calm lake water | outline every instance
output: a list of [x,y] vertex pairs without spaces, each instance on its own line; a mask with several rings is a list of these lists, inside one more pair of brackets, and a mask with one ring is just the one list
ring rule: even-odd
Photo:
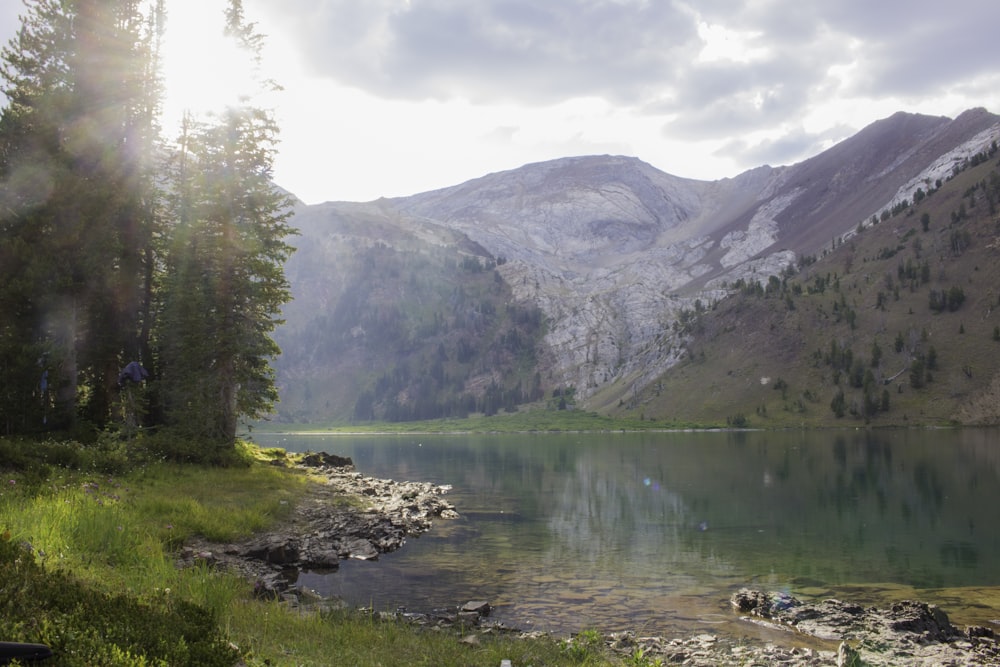
[[940,604],[955,622],[989,625],[1000,613],[1000,430],[913,431],[738,432],[392,436],[256,436],[258,443],[294,451],[323,451],[352,457],[359,472],[378,477],[452,485],[449,497],[462,518],[436,521],[431,531],[375,562],[347,561],[334,573],[304,573],[299,581],[323,594],[340,596],[353,605],[424,612],[485,599],[495,607],[492,618],[520,628],[565,632],[632,629],[651,634],[698,631],[740,631],[728,606],[729,595],[744,585],[783,590],[806,599],[834,596],[871,605],[909,597]]

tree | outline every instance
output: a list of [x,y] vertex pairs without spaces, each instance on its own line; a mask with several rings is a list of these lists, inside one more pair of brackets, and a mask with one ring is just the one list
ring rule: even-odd
[[843,390],[838,390],[831,402],[831,409],[837,418],[841,418],[844,416],[846,408],[846,399]]
[[[158,72],[158,46],[164,22],[164,0],[27,0],[21,32],[0,54],[0,75],[8,104],[0,116],[0,365],[6,373],[0,394],[0,425],[5,433],[70,426],[77,414],[101,428],[114,422],[119,405],[119,372],[132,360],[150,366],[161,401],[152,418],[219,445],[232,445],[240,417],[259,417],[277,397],[269,359],[279,351],[271,337],[289,293],[282,266],[292,249],[287,245],[289,202],[270,182],[277,127],[270,114],[246,101],[217,115],[213,122],[187,122],[172,162],[164,163],[159,123],[161,90]],[[240,0],[231,0],[226,16],[226,33],[247,50],[251,68],[259,62],[261,38],[244,19]]]
[[[273,186],[271,175],[278,128],[269,112],[246,103],[226,109],[212,122],[187,121],[177,155],[173,212],[177,222],[171,233],[170,276],[165,286],[162,358],[167,422],[221,448],[232,447],[240,418],[259,418],[270,410],[278,396],[269,359],[280,352],[270,335],[280,321],[280,307],[291,298],[282,266],[293,250],[284,240],[292,231],[286,222],[291,214],[290,200]],[[259,56],[260,38],[244,19],[240,0],[231,0],[227,14],[226,34],[244,48],[255,63]]]
[[913,360],[910,370],[910,385],[915,389],[921,388],[925,385],[926,373],[925,363],[923,359],[918,357],[919,358]]
[[[0,70],[8,103],[0,120],[0,173],[4,186],[0,201],[0,247],[6,258],[17,252],[17,261],[4,261],[0,269],[5,313],[11,319],[0,337],[0,358],[20,358],[16,373],[5,377],[14,406],[22,405],[24,396],[38,395],[46,427],[69,425],[79,412],[99,426],[110,422],[122,360],[139,357],[149,333],[150,243],[156,188],[151,157],[158,132],[159,83],[156,74],[156,37],[163,4],[157,1],[147,18],[136,0],[30,0],[18,36],[2,50]],[[45,391],[38,381],[47,372]]]

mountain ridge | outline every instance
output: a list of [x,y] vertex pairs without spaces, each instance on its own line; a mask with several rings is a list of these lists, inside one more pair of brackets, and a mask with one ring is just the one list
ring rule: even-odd
[[543,372],[545,387],[573,387],[582,403],[607,385],[645,386],[680,361],[684,342],[674,329],[683,312],[723,299],[736,281],[766,281],[848,238],[874,216],[884,215],[911,188],[934,189],[933,175],[948,170],[1000,138],[1000,117],[975,108],[954,119],[898,113],[877,122],[820,154],[793,166],[757,167],[725,180],[703,181],[673,176],[630,156],[577,156],[525,165],[426,193],[366,203],[331,202],[297,210],[293,225],[303,222],[306,244],[330,244],[329,228],[320,219],[355,220],[353,231],[337,238],[370,245],[406,235],[430,247],[455,246],[463,254],[494,264],[497,277],[510,287],[510,303],[537,306],[548,322],[538,357],[550,360]]

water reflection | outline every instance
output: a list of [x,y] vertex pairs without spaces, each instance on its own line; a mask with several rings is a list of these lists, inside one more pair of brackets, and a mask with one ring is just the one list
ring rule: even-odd
[[306,437],[267,442],[295,451],[324,450],[353,457],[360,471],[378,476],[449,484],[462,519],[437,522],[430,533],[376,563],[345,563],[337,574],[304,576],[305,583],[358,604],[373,604],[380,608],[450,606],[476,597],[499,604],[499,614],[523,627],[531,622],[549,628],[650,626],[663,629],[698,624],[724,610],[729,593],[738,586],[757,583],[801,594],[825,594],[840,586],[897,584],[923,589],[1000,586],[1000,542],[993,532],[999,510],[997,431],[894,431],[890,432],[597,434],[492,436]]

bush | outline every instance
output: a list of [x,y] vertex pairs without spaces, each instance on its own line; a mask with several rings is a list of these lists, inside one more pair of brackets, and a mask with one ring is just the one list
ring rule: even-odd
[[727,424],[734,428],[745,428],[749,426],[750,420],[741,412],[727,418]]

